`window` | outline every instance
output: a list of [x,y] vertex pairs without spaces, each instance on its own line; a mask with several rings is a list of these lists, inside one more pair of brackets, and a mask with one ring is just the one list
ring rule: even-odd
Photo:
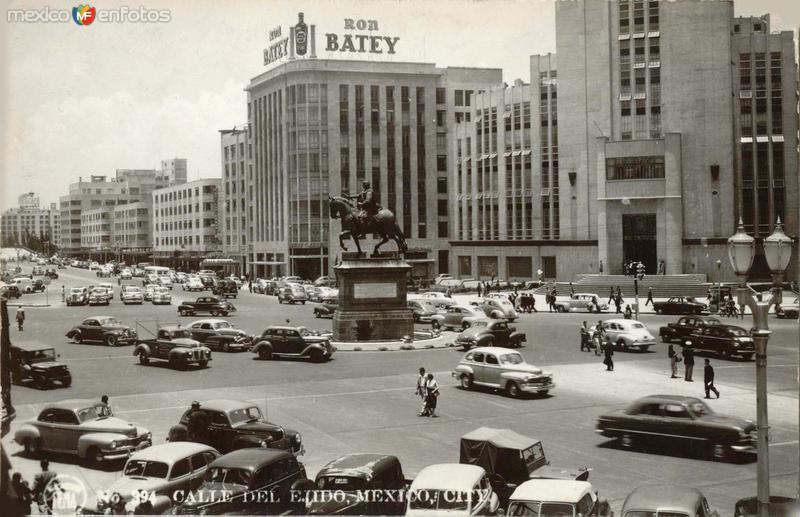
[[648,157],[618,158],[609,158],[606,160],[607,170],[607,180],[653,179],[659,179],[664,178],[664,158],[660,156],[650,156]]
[[448,192],[448,179],[445,177],[438,177],[437,180],[437,193],[440,194],[447,194]]
[[437,225],[438,235],[439,238],[445,238],[449,237],[449,231],[448,222],[446,221],[438,221]]
[[455,90],[455,105],[458,106],[464,106],[464,91],[462,90]]
[[189,474],[191,470],[190,468],[189,459],[184,459],[179,461],[173,466],[172,471],[170,478],[173,479]]
[[499,364],[497,357],[492,354],[487,354],[486,357],[486,364],[497,365]]
[[446,102],[446,89],[444,88],[436,88],[436,103],[439,104],[445,104]]

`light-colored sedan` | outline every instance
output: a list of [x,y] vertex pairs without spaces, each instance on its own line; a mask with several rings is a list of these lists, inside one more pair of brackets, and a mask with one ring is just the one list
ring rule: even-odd
[[576,515],[602,517],[609,517],[611,513],[608,502],[599,500],[597,493],[589,482],[563,479],[531,479],[520,484],[514,491],[510,497],[508,515],[547,515]]
[[153,295],[155,292],[155,290],[160,287],[158,285],[153,283],[150,283],[145,286],[144,293],[144,300],[147,301],[152,301]]
[[120,278],[124,280],[128,280],[132,279],[132,271],[128,268],[124,268],[120,273]]
[[431,324],[434,329],[440,329],[438,328],[463,330],[471,326],[474,321],[486,318],[482,308],[454,305],[447,308],[445,312],[431,316]]
[[203,480],[209,465],[221,455],[217,450],[205,444],[184,441],[156,445],[132,454],[126,463],[121,475],[107,489],[98,492],[88,500],[81,513],[85,514],[102,513],[110,509],[123,507],[128,514],[133,513],[143,500],[147,500],[152,506],[151,514],[162,514],[171,508],[173,499],[181,500],[193,490],[199,487]]
[[171,293],[169,289],[165,287],[155,286],[151,298],[153,305],[166,304],[171,304]]
[[585,311],[592,312],[602,312],[608,310],[608,306],[606,302],[601,299],[598,295],[591,293],[575,293],[566,300],[557,300],[554,305],[557,312]]
[[502,390],[511,397],[519,397],[524,393],[535,393],[541,395],[545,395],[554,388],[553,375],[532,364],[526,362],[522,355],[518,352],[499,347],[478,347],[466,353],[452,373],[453,377],[460,381],[462,388],[469,389],[477,385]]
[[408,507],[405,516],[446,515],[450,517],[480,515],[494,515],[499,507],[499,498],[494,492],[487,473],[482,467],[476,465],[460,464],[435,464],[422,469],[411,484],[407,495]]
[[141,288],[134,286],[126,286],[122,292],[121,297],[123,304],[142,304],[144,300],[143,292],[142,292]]
[[166,275],[162,275],[158,277],[158,281],[160,286],[168,289],[172,289],[173,285],[173,282],[170,276]]
[[611,319],[603,322],[603,327],[606,334],[606,339],[616,348],[622,350],[638,349],[639,351],[646,352],[650,346],[656,346],[656,339],[644,324],[636,320],[620,319]]
[[182,285],[182,289],[186,291],[202,291],[206,288],[200,278],[195,276],[192,276],[187,278],[185,282]]

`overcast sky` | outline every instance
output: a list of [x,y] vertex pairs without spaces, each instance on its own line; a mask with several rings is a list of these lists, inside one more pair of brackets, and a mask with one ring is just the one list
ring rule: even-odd
[[[16,206],[16,196],[32,190],[40,195],[43,203],[55,202],[79,176],[95,174],[113,175],[117,168],[158,168],[161,160],[174,157],[188,158],[189,179],[220,176],[219,130],[246,122],[246,97],[243,89],[250,78],[264,71],[262,51],[268,43],[268,31],[280,24],[288,37],[288,26],[297,23],[297,11],[305,11],[306,23],[317,25],[319,48],[326,32],[344,33],[343,18],[378,19],[380,35],[400,37],[393,60],[429,62],[442,66],[502,67],[507,83],[519,78],[529,81],[528,55],[555,51],[554,0],[395,0],[239,0],[109,1],[90,4],[101,10],[123,7],[170,10],[169,23],[95,23],[83,27],[73,23],[9,23],[4,12],[0,88],[4,125],[0,137],[4,144],[0,207]],[[736,15],[772,14],[773,29],[795,30],[800,22],[798,0],[737,0]],[[8,9],[41,9],[48,5],[47,0],[11,1]],[[50,0],[50,9],[72,8],[75,4]],[[333,57],[318,48],[319,58]]]

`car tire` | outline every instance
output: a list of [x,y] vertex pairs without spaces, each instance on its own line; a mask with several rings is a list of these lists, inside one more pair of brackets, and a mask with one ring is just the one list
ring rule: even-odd
[[185,310],[181,309],[180,311],[179,309],[179,314],[184,317],[187,316],[188,316],[188,312]]
[[627,351],[627,344],[624,339],[619,339],[616,344],[618,349]]
[[320,319],[321,315],[320,317],[320,312],[316,310],[315,309],[314,314],[315,318]]
[[304,301],[299,302],[303,305],[305,305],[306,302]]
[[272,358],[272,354],[271,350],[266,347],[262,347],[264,348],[259,349],[258,354],[260,360],[269,360]]
[[222,346],[222,352],[229,352],[230,348],[229,347],[229,343],[224,343]]
[[661,315],[663,312],[663,308],[662,310],[659,306],[658,308],[655,308],[655,313],[659,315]]
[[463,389],[468,390],[472,389],[473,385],[473,380],[471,376],[467,374],[462,374],[460,378],[460,384],[462,388]]
[[557,305],[559,306],[556,306],[556,312],[558,313],[562,313],[566,312],[565,307],[561,305]]
[[751,361],[753,357],[753,354],[751,353],[745,353],[747,354],[742,354],[742,359],[745,361]]
[[85,462],[87,466],[96,468],[102,465],[103,457],[101,451],[98,447],[93,446],[87,449],[86,453]]
[[522,393],[517,383],[512,381],[512,382],[507,383],[506,388],[506,392],[509,397],[516,398],[520,398]]
[[105,342],[106,346],[113,347],[117,345],[118,341],[117,337],[113,335],[110,335],[106,337]]
[[462,325],[462,331],[467,329],[470,328],[471,324],[468,322],[463,322]]
[[310,357],[311,361],[315,363],[320,363],[324,362],[324,357],[321,351],[317,350],[312,350]]
[[25,440],[23,444],[25,454],[27,457],[35,459],[39,457],[41,453],[41,444],[39,439],[35,438],[31,438]]
[[633,435],[628,433],[621,434],[619,439],[621,447],[627,449],[633,449],[635,446],[635,439]]
[[72,338],[75,343],[80,344],[82,343],[82,337],[80,333],[76,333]]
[[215,317],[219,316],[219,311],[218,311],[215,309],[210,311],[211,315]]
[[142,352],[138,354],[139,359],[139,363],[144,366],[147,366],[149,363],[149,358],[147,354],[143,352]]
[[67,388],[71,386],[72,379],[70,378],[72,377],[67,377],[61,380],[62,387]]
[[432,329],[437,330],[441,329],[441,325],[439,321],[435,320],[433,320],[431,324],[432,328]]
[[198,362],[198,363],[201,368],[204,369],[208,367],[208,360],[202,360]]
[[721,359],[729,360],[731,356],[731,352],[728,348],[724,348],[719,351],[719,355]]

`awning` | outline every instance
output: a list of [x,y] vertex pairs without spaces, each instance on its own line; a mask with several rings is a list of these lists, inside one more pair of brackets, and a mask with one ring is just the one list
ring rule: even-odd
[[435,260],[431,258],[426,258],[424,259],[406,259],[407,264],[408,263],[431,263],[435,262]]
[[511,112],[509,111],[505,111],[503,115],[504,120],[506,118],[510,118],[511,116]]
[[531,153],[531,151],[529,150],[524,150],[520,153],[524,156],[530,155]]
[[285,265],[286,263],[287,262],[275,261],[250,261],[250,264],[261,265]]

